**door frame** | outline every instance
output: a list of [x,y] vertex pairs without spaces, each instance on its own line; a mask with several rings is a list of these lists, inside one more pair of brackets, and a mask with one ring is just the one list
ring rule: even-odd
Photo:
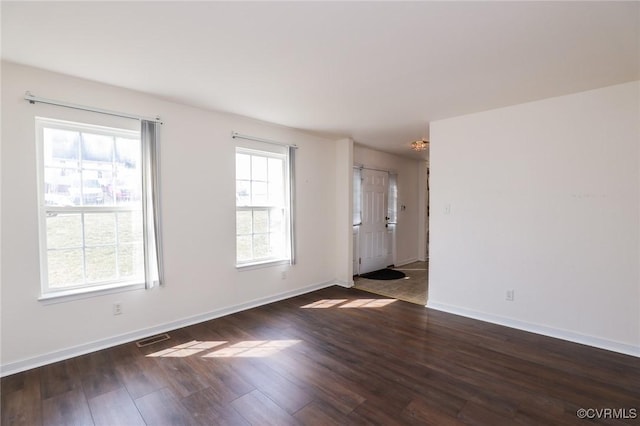
[[[360,231],[362,223],[361,222],[353,225],[353,231],[352,235],[353,241],[353,275],[356,276],[360,275],[360,269],[362,254],[361,233]],[[391,252],[390,255],[390,260],[393,265],[396,261],[396,242],[397,234],[396,230],[397,222],[388,224],[390,229],[388,238],[391,240],[387,242],[389,244]],[[353,166],[353,170],[367,170],[387,173],[388,177],[393,174],[398,175],[395,171],[391,170],[355,164]],[[387,212],[385,212],[385,216],[387,216],[391,200],[389,196],[389,179],[387,179],[386,197],[387,199]],[[360,204],[361,219],[362,217],[363,199],[364,193],[361,189],[359,192],[360,199],[359,206]],[[355,191],[352,194],[352,198],[356,196]],[[361,175],[361,186],[363,179]],[[392,200],[397,203],[396,199]]]

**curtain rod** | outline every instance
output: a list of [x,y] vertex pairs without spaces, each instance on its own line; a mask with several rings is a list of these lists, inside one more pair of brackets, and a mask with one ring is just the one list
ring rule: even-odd
[[162,124],[164,122],[158,117],[147,117],[124,113],[86,106],[60,101],[37,97],[31,94],[28,90],[23,98],[32,104],[39,103],[47,104],[69,108],[93,112],[108,115],[132,119],[150,121]]
[[355,164],[354,166],[353,164],[353,169],[368,170],[374,171],[385,172],[389,174],[395,175],[399,174],[394,170],[386,170],[368,167],[367,167],[363,165]]
[[294,144],[288,144],[267,139],[260,138],[241,134],[237,132],[232,132],[232,138],[235,139],[243,139],[253,141],[288,147],[296,149],[298,149],[298,146]]

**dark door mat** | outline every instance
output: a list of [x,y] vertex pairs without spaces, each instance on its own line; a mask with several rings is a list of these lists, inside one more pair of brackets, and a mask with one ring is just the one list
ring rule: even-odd
[[403,278],[406,276],[403,272],[386,268],[383,269],[367,273],[360,275],[361,278],[376,280],[394,280]]

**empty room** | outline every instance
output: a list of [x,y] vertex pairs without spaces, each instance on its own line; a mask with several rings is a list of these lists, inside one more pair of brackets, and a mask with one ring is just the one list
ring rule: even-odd
[[638,424],[640,412],[640,2],[379,2],[1,1],[0,419],[2,425],[209,425]]

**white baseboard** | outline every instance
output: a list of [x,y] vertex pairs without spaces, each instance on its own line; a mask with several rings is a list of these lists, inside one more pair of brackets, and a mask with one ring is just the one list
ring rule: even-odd
[[354,281],[352,280],[348,281],[338,280],[334,283],[337,285],[346,288],[352,288],[354,285]]
[[275,302],[335,285],[345,286],[343,282],[329,281],[257,299],[236,305],[177,320],[115,336],[60,350],[18,361],[0,365],[0,377],[6,376],[27,370],[78,356],[118,345],[135,341],[151,336],[224,316],[256,307]]
[[640,357],[640,347],[591,336],[581,334],[569,331],[526,322],[481,312],[469,309],[428,300],[426,307],[437,310],[504,326],[547,336],[585,345],[607,350],[633,356]]
[[413,258],[401,260],[398,260],[396,265],[394,267],[398,268],[399,267],[412,263],[419,261],[418,257],[415,257]]

